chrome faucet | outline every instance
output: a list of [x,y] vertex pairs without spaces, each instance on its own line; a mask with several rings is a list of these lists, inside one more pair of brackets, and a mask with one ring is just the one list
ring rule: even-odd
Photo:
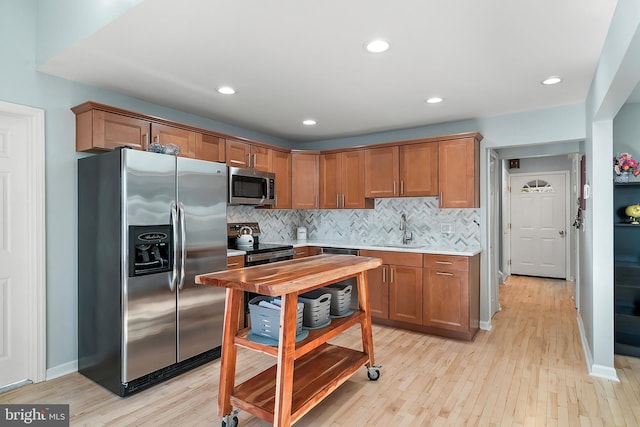
[[405,213],[401,214],[400,224],[400,228],[403,232],[402,237],[402,244],[405,245],[410,241],[412,240],[412,232],[407,235],[406,228],[406,218]]

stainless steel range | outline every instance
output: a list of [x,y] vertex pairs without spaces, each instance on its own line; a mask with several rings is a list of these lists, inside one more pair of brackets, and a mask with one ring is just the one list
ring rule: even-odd
[[[245,266],[253,266],[285,260],[292,259],[294,252],[292,245],[280,244],[271,244],[259,243],[261,232],[257,222],[248,222],[246,223],[231,223],[227,224],[228,244],[229,249],[236,249],[245,251]],[[253,246],[238,245],[236,242],[238,236],[245,227],[249,228],[253,237]],[[246,229],[241,233],[247,233]]]

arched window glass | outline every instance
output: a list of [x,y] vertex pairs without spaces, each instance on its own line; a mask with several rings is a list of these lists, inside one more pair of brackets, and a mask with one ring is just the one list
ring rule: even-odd
[[535,179],[523,185],[521,189],[521,193],[551,193],[555,191],[551,184],[543,180]]

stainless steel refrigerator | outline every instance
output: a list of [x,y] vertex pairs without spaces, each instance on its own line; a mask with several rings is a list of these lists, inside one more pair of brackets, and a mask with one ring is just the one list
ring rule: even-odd
[[224,289],[194,284],[196,274],[225,270],[227,257],[226,204],[227,168],[224,164],[127,149],[120,149],[78,160],[78,371],[120,396],[125,396],[220,356],[224,310]]

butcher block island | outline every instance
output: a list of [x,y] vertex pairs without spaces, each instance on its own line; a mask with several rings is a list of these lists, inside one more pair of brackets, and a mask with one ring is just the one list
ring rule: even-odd
[[[196,283],[227,288],[218,401],[223,427],[237,426],[234,408],[244,410],[277,426],[290,426],[365,365],[370,380],[377,380],[380,374],[379,367],[374,364],[373,344],[366,271],[381,266],[382,260],[377,258],[357,256],[324,254],[315,256],[196,276]],[[298,295],[352,277],[357,277],[359,309],[344,317],[332,318],[330,324],[322,328],[309,330],[307,338],[296,340],[296,328]],[[239,320],[243,306],[243,296],[245,291],[281,298],[279,339],[276,345],[267,345],[248,338],[250,328],[241,329]],[[237,345],[277,357],[277,364],[239,385],[235,385]],[[341,347],[326,342],[357,323],[361,325],[362,351]]]

